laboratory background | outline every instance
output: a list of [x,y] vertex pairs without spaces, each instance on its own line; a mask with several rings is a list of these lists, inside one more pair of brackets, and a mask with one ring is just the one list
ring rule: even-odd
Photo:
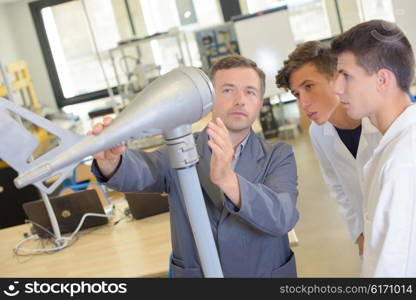
[[[299,220],[289,234],[290,247],[295,254],[298,277],[359,277],[362,261],[337,204],[324,181],[309,135],[310,120],[300,109],[296,99],[290,92],[276,87],[275,76],[289,54],[301,43],[316,39],[329,44],[333,38],[359,23],[375,19],[381,19],[396,23],[405,33],[416,50],[416,1],[410,0],[72,0],[0,0],[0,97],[67,131],[83,135],[106,116],[116,118],[147,86],[178,67],[195,67],[207,73],[215,62],[228,55],[239,54],[254,60],[267,76],[263,108],[253,126],[254,132],[273,143],[281,141],[292,145],[297,164],[299,196],[297,202]],[[53,177],[44,186],[55,188],[53,192],[45,194],[32,184],[19,189],[15,184],[16,170],[0,158],[0,277],[169,277],[171,248],[167,195],[146,195],[121,193],[99,183],[91,172],[92,157],[86,157],[58,183]],[[19,119],[24,127],[38,142],[30,159],[34,160],[51,149],[65,144],[60,131],[47,131],[27,117]],[[129,140],[126,147],[150,152],[166,142],[161,134],[150,134],[143,138]],[[63,243],[53,242],[57,229],[52,225],[45,198],[54,206],[59,233],[66,238]],[[192,132],[201,131],[211,118],[209,114],[192,124]],[[100,218],[86,218],[80,229],[82,215],[92,213],[109,216]],[[410,97],[416,92],[416,86],[412,86]]]

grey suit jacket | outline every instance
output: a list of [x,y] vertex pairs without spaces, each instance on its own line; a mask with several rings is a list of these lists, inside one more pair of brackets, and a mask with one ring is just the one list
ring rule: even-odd
[[[235,168],[240,186],[241,208],[237,209],[209,179],[211,151],[207,145],[208,137],[205,131],[195,135],[197,148],[200,158],[197,169],[214,237],[225,277],[296,277],[296,267],[294,255],[290,248],[287,233],[293,228],[299,217],[296,207],[297,192],[297,171],[293,152],[290,146],[284,143],[270,144],[251,132]],[[173,251],[172,268],[174,277],[199,277],[203,276],[197,251],[175,169],[170,169],[166,147],[162,147],[153,152],[139,152],[128,150],[123,154],[121,163],[116,173],[106,184],[113,189],[125,192],[169,192],[172,247]],[[92,169],[99,181],[106,182],[94,163]]]

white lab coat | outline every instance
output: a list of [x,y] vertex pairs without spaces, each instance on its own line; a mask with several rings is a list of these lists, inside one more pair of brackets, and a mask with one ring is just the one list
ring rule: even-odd
[[365,238],[362,277],[416,277],[416,104],[408,108],[397,118],[384,135],[378,146],[374,151],[374,155],[364,167],[364,193],[365,197],[364,208],[364,232]]
[[312,144],[320,164],[323,177],[329,188],[331,196],[336,200],[339,205],[339,209],[348,227],[352,239],[355,243],[357,238],[363,231],[363,215],[362,210],[363,200],[363,196],[361,184],[362,178],[362,169],[365,163],[368,161],[379,142],[382,136],[376,127],[374,127],[366,117],[362,121],[362,128],[356,160],[340,138],[334,126],[328,122],[322,125],[318,125],[314,123],[310,126],[310,136]]

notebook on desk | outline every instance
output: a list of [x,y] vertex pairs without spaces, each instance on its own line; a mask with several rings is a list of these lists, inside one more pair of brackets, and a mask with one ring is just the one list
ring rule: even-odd
[[154,193],[125,193],[125,197],[128,203],[130,212],[133,218],[137,219],[141,219],[150,216],[158,214],[169,211],[168,197],[166,194]]
[[[99,197],[97,191],[93,189],[89,190],[85,190],[61,196],[51,197],[50,202],[54,210],[61,233],[70,233],[74,232],[80,222],[83,215],[87,213],[96,213],[105,215],[105,213]],[[37,200],[35,201],[27,202],[23,204],[23,208],[29,220],[33,221],[49,230],[49,231],[53,232],[50,220],[43,200]],[[84,221],[81,229],[89,228],[94,226],[103,225],[108,223],[108,218],[93,216],[88,216]],[[33,226],[37,234],[41,237],[47,237],[50,235],[37,226]]]

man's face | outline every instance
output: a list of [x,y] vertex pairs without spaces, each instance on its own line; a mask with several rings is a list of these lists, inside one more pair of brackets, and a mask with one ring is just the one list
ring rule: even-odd
[[212,113],[214,119],[220,117],[229,131],[237,133],[249,129],[259,114],[263,103],[261,92],[261,81],[256,71],[250,68],[240,67],[216,71],[213,81],[216,95],[216,99]]
[[311,62],[312,63],[307,63],[291,73],[289,82],[292,94],[298,99],[299,106],[303,109],[309,119],[320,125],[328,121],[336,108],[339,104],[339,100],[333,89],[333,79],[326,76],[317,70],[315,64]]
[[365,69],[358,65],[354,54],[350,52],[343,52],[338,57],[338,64],[337,68],[339,74],[335,82],[335,92],[340,98],[341,105],[343,105],[348,115],[353,119],[360,119],[366,116],[370,117],[375,114],[379,103],[377,100],[377,74],[368,75]]

